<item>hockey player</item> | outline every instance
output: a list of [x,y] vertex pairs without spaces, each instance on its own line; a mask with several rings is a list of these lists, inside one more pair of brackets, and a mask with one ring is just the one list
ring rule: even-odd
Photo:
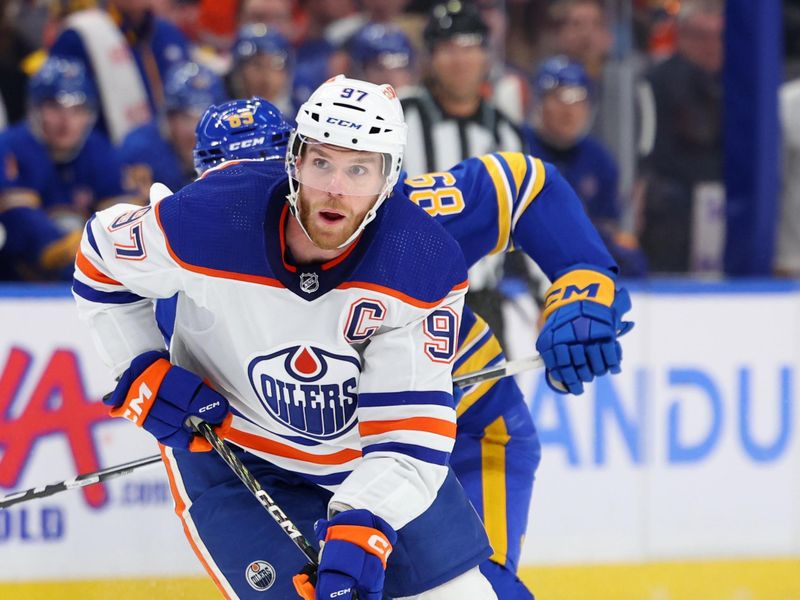
[[[451,461],[453,469],[485,524],[493,549],[491,560],[484,562],[480,567],[501,600],[531,598],[530,594],[516,576],[522,539],[525,534],[534,474],[540,455],[538,437],[520,391],[512,378],[476,385],[467,390],[457,403],[458,431]],[[436,218],[454,235],[472,260],[495,248],[481,248],[473,238],[476,231],[491,229],[488,239],[497,239],[498,231],[485,224],[500,221],[502,210],[497,199],[507,203],[506,190],[519,196],[518,181],[506,179],[508,168],[518,174],[520,181],[548,179],[530,190],[540,204],[561,205],[571,221],[580,213],[574,192],[557,176],[553,167],[521,154],[507,153],[468,160],[446,173],[437,173],[405,179],[404,192]],[[500,345],[485,322],[465,307],[454,369],[455,376],[504,361]],[[223,160],[243,159],[253,155],[239,145],[220,144],[220,131],[227,128],[223,107],[213,107],[200,122],[214,124],[213,131],[201,126],[197,131],[196,164],[199,174]],[[605,263],[611,270],[613,262],[591,246],[574,248],[576,261]],[[270,122],[261,119],[260,137],[269,137]],[[586,229],[585,220],[578,219],[575,225]],[[236,140],[235,128],[225,134]],[[503,172],[491,170],[496,165],[503,166]],[[521,227],[532,227],[523,219]]]
[[[392,199],[381,212],[373,205],[366,215],[367,220],[375,219],[375,223],[364,227],[357,243],[353,243],[359,232],[354,231],[343,240],[344,243],[334,244],[340,242],[349,229],[336,239],[329,239],[330,226],[349,216],[347,212],[340,211],[338,206],[330,207],[327,202],[320,211],[309,211],[305,206],[303,191],[311,190],[327,177],[329,183],[335,179],[346,181],[346,176],[341,173],[342,163],[337,164],[334,159],[339,158],[333,153],[341,151],[327,145],[313,149],[310,145],[305,149],[308,154],[300,153],[298,162],[297,148],[289,155],[289,164],[292,166],[292,173],[300,187],[299,220],[295,226],[291,218],[286,217],[284,211],[281,222],[286,223],[286,238],[267,241],[267,253],[276,252],[281,256],[278,262],[273,261],[270,268],[275,268],[280,278],[299,290],[297,293],[320,294],[320,285],[323,293],[329,286],[337,284],[335,279],[331,282],[336,269],[352,264],[355,259],[362,261],[353,275],[356,277],[363,272],[364,265],[374,264],[373,261],[380,261],[382,270],[392,272],[399,280],[393,283],[395,287],[412,274],[418,284],[424,281],[424,272],[418,270],[418,260],[429,259],[435,253],[435,246],[428,239],[422,250],[422,256],[417,256],[416,260],[409,260],[405,264],[386,256],[384,246],[375,243],[381,239],[380,234],[389,226],[389,214],[393,219],[398,219],[398,205],[402,204],[402,190],[395,190],[395,195],[401,197]],[[573,255],[552,246],[553,238],[532,239],[522,234],[515,241],[527,243],[534,253],[541,254],[550,273],[564,274],[558,283],[564,284],[562,288],[555,288],[551,296],[550,312],[553,314],[541,340],[541,349],[548,361],[549,371],[555,385],[562,389],[565,384],[572,392],[580,389],[580,380],[590,380],[596,374],[601,374],[610,369],[617,370],[619,361],[619,348],[615,340],[615,331],[620,326],[619,319],[621,312],[624,312],[624,293],[614,300],[613,273],[603,274],[601,271],[589,268],[576,270],[575,257],[585,256],[587,247],[606,260],[600,249],[603,247],[589,234],[589,240],[576,240],[576,249]],[[375,439],[382,446],[381,451],[390,453],[391,460],[382,464],[394,466],[396,461],[416,466],[415,460],[429,461],[434,456],[428,453],[419,453],[431,444],[438,446],[436,435],[441,435],[441,432],[433,435],[430,429],[424,429],[423,422],[430,424],[430,420],[415,421],[422,428],[414,430],[416,438],[407,437],[404,428],[410,426],[409,420],[416,420],[418,417],[409,417],[409,414],[419,415],[419,411],[412,406],[406,406],[402,411],[399,406],[383,407],[387,414],[391,413],[395,417],[388,419],[379,417],[375,423],[368,417],[368,413],[377,413],[369,407],[378,408],[378,406],[372,406],[376,398],[374,393],[364,390],[365,382],[375,384],[371,374],[383,364],[391,365],[391,373],[385,373],[378,385],[395,387],[397,381],[391,381],[392,378],[404,380],[407,374],[398,371],[397,358],[410,352],[414,356],[413,348],[408,347],[408,342],[415,339],[404,334],[402,339],[409,341],[392,344],[392,339],[400,341],[391,334],[399,332],[391,327],[387,320],[397,307],[389,304],[390,297],[378,296],[372,300],[369,295],[380,294],[388,290],[372,279],[361,290],[368,290],[351,305],[352,310],[345,317],[343,312],[338,320],[345,328],[335,327],[335,338],[343,337],[349,346],[359,347],[369,339],[369,343],[359,356],[362,359],[363,369],[358,389],[358,410],[362,411],[359,417],[359,432],[362,437],[364,456],[352,475],[347,476],[334,496],[334,502],[349,490],[351,483],[362,482],[354,496],[369,497],[382,488],[385,493],[391,489],[390,473],[383,472],[381,484],[376,487],[369,478],[363,479],[369,465],[376,465],[377,456],[372,456]],[[504,176],[514,183],[513,187],[506,188],[509,193],[504,197],[495,199],[493,205],[487,213],[486,209],[476,210],[475,207],[464,208],[463,201],[452,195],[447,196],[430,193],[430,187],[424,180],[416,182],[422,195],[417,199],[421,203],[429,204],[432,209],[446,211],[450,207],[449,214],[465,213],[462,234],[476,233],[476,240],[484,229],[491,232],[493,227],[496,234],[497,244],[491,242],[488,250],[482,247],[486,243],[480,242],[472,250],[473,254],[494,249],[500,251],[508,245],[512,224],[517,225],[524,221],[526,229],[542,227],[542,220],[551,217],[553,223],[559,223],[559,214],[550,214],[554,209],[553,191],[563,184],[553,172],[546,173],[542,164],[529,162],[530,171],[524,173],[524,165],[510,159],[507,163],[502,156],[488,157],[485,171],[498,180]],[[273,414],[273,421],[280,421],[289,425],[304,425],[306,430],[311,427],[312,431],[305,431],[306,437],[296,435],[296,429],[280,442],[273,436],[268,436],[265,430],[250,427],[253,437],[271,437],[270,443],[259,444],[262,453],[265,453],[271,461],[285,464],[287,460],[305,458],[316,455],[321,449],[316,448],[324,444],[318,439],[308,440],[308,433],[319,433],[319,419],[307,420],[309,403],[314,407],[314,400],[287,404],[284,408],[280,402],[270,404],[270,400],[279,400],[276,396],[291,397],[300,384],[297,377],[304,378],[313,374],[315,378],[321,377],[320,370],[335,358],[333,354],[318,354],[314,349],[308,350],[304,344],[296,344],[287,351],[272,352],[268,356],[255,357],[251,361],[245,381],[249,378],[252,386],[251,396],[257,397],[260,391],[270,397],[265,403],[262,399],[262,410],[257,412]],[[186,306],[186,310],[179,310],[175,337],[172,344],[173,360],[180,360],[181,353],[188,357],[184,360],[206,375],[212,382],[219,384],[234,398],[235,425],[227,435],[234,443],[252,447],[254,440],[240,435],[237,442],[237,427],[246,426],[241,413],[242,406],[237,406],[234,381],[226,381],[225,370],[215,365],[209,365],[208,350],[210,341],[219,336],[228,325],[223,317],[214,311],[213,294],[205,293],[207,285],[192,287],[194,299],[189,300],[189,292],[181,291],[181,307]],[[410,583],[415,580],[420,583],[419,574],[423,573],[430,575],[430,569],[435,566],[441,572],[446,569],[444,562],[464,559],[457,551],[454,555],[452,549],[457,548],[463,553],[463,539],[446,553],[432,558],[431,552],[436,553],[454,537],[458,537],[459,531],[442,533],[441,526],[444,524],[436,521],[425,521],[429,516],[440,514],[435,511],[449,488],[449,477],[440,489],[431,507],[400,530],[401,540],[411,540],[413,533],[423,526],[429,535],[434,534],[428,544],[433,542],[433,548],[427,546],[424,553],[422,547],[413,549],[413,566],[406,562],[409,557],[399,553],[409,547],[409,542],[399,544],[389,564],[386,592],[400,597],[416,591],[408,592]],[[92,297],[92,289],[97,293],[99,287],[106,293],[124,292],[121,286],[102,289],[97,282],[101,277],[110,277],[112,273],[97,272],[94,279],[86,271],[99,270],[98,262],[104,248],[114,254],[113,246],[110,249],[108,239],[104,245],[98,245],[93,233],[104,233],[106,231],[100,227],[90,227],[87,229],[87,240],[95,240],[84,243],[83,250],[92,253],[92,263],[84,264],[85,270],[81,268],[82,259],[79,257],[78,270],[76,273],[76,296],[90,314],[96,311],[107,316],[109,307],[93,305],[80,298]],[[426,340],[423,347],[427,348],[426,356],[432,361],[434,359],[447,361],[447,355],[455,352],[455,336],[453,330],[446,331],[453,317],[442,313],[432,320],[427,317],[422,318],[422,333],[424,334],[421,339]],[[354,122],[343,117],[341,112],[328,113],[325,102],[315,109],[317,98],[311,102],[312,118],[299,123],[299,133],[309,130],[319,138],[338,134],[335,125],[340,125],[341,121]],[[306,224],[311,239],[316,239],[319,253],[324,253],[326,259],[330,257],[334,250],[345,250],[322,268],[307,272],[308,267],[293,264],[299,256],[301,262],[305,254],[301,248],[295,252],[295,247],[299,240],[306,239],[300,236],[300,223]],[[219,252],[214,254],[216,261],[204,269],[195,264],[200,256],[189,247],[182,245],[183,259],[176,251],[173,243],[169,255],[179,265],[193,273],[214,273],[217,277],[224,275],[224,271],[217,268],[220,263]],[[457,577],[453,581],[419,597],[452,597],[464,594],[464,597],[492,597],[488,590],[482,594],[472,583],[461,593],[457,585],[476,575],[474,570],[468,571],[467,575]],[[265,281],[258,275],[264,272],[265,260],[254,260],[250,257],[245,261],[246,273],[237,270],[238,280],[256,279],[262,285],[272,285],[281,289],[280,280]],[[324,475],[304,464],[299,470],[305,478],[333,488],[341,480],[342,473],[337,473],[332,465]],[[326,578],[326,558],[332,553],[335,556],[327,560],[330,567],[332,561],[343,561],[338,567],[345,568],[344,549],[353,550],[345,544],[331,544],[329,541],[322,558],[320,586],[323,586],[323,581],[330,583],[331,578]],[[197,195],[192,193],[196,186],[200,189],[200,184],[194,184],[165,201],[154,210],[159,213],[159,218],[171,214],[174,219],[174,209],[165,208]],[[335,143],[345,145],[362,143],[358,147],[365,148],[363,137],[367,131],[377,130],[378,133],[390,127],[396,129],[396,123],[383,123],[380,128],[375,123],[368,129],[364,128],[364,133],[349,133],[341,138],[333,137]],[[369,88],[365,84],[340,81],[339,96],[345,99],[354,98],[357,100]],[[242,165],[228,166],[222,170],[212,170],[203,181],[219,181],[223,173],[233,177],[236,172],[246,168]],[[118,217],[114,222],[120,226],[140,227],[144,234],[147,215],[131,215],[130,221]],[[128,387],[135,374],[128,370],[120,381],[116,401],[124,401]],[[288,375],[282,372],[277,380],[275,369],[270,369],[270,365],[258,364],[262,358],[273,358],[283,365],[284,370],[290,370]],[[220,341],[223,342],[220,348],[223,353],[226,349],[233,350],[238,344],[230,345],[236,341],[236,331],[228,331]],[[180,467],[181,459],[185,466],[199,459],[177,451],[167,455],[173,459],[179,458],[178,475],[184,472]],[[198,483],[196,482],[181,497],[180,512],[185,518],[188,513],[182,508],[187,506],[187,500],[194,500],[192,491]],[[137,418],[150,430],[159,430],[155,414]],[[357,164],[349,163],[348,172],[353,175],[360,173],[362,168],[369,169],[371,163],[363,161]],[[278,310],[280,318],[275,329],[283,330],[287,325],[284,323],[293,315],[287,310]],[[350,280],[338,284],[337,292],[356,289],[363,283]],[[233,305],[229,299],[226,310],[240,314],[238,316],[246,318],[241,300]],[[439,269],[446,272],[449,263],[451,266],[453,258],[450,253],[436,255],[444,263],[439,265]],[[311,317],[318,314],[324,305],[315,307],[315,313],[304,315],[304,333],[310,330],[306,327],[315,323]],[[484,332],[470,327],[470,336],[476,336],[466,344],[473,346],[482,340]],[[180,429],[181,420],[176,421],[178,433],[174,434],[188,444],[189,432]],[[576,216],[569,207],[566,208],[567,219],[582,224],[580,209]],[[316,168],[309,173],[303,171],[304,160],[309,155],[315,160],[312,164]],[[391,501],[380,503],[380,512],[389,517],[393,506]],[[334,414],[329,426],[334,426],[347,416],[346,411]],[[395,235],[393,239],[408,248],[410,242],[405,236]],[[246,218],[240,208],[234,211],[237,223],[241,224]],[[402,503],[406,507],[417,498],[417,494],[409,494]],[[159,398],[152,403],[152,407],[163,406],[163,399],[160,391],[155,394]],[[192,223],[181,222],[181,231],[193,231]],[[417,488],[405,478],[405,489],[412,493]],[[193,507],[195,519],[203,514],[196,501]],[[201,348],[195,348],[194,335],[206,342]],[[119,360],[117,370],[122,371],[127,364],[128,355],[124,360]],[[487,218],[493,210],[498,217],[493,220],[500,226],[491,224]],[[292,281],[286,272],[300,274],[300,282]],[[285,449],[289,440],[294,441],[294,452],[287,452]],[[398,577],[406,587],[392,589],[396,582],[394,578]],[[221,415],[211,415],[207,417],[212,423],[221,420]],[[296,188],[293,179],[289,181],[291,203],[292,193]],[[148,283],[137,277],[137,286],[148,287]],[[171,229],[168,223],[161,223],[168,237]],[[344,515],[352,515],[352,511],[347,510],[334,517],[334,520]],[[214,248],[220,247],[217,240],[206,240]],[[236,247],[226,249],[226,255],[236,254]],[[104,224],[115,215],[101,215]],[[416,458],[406,454],[415,445]],[[393,396],[393,394],[384,395],[387,406],[393,405],[388,396]],[[253,384],[253,372],[263,376]],[[368,591],[362,583],[360,586],[361,597]],[[404,396],[409,397],[403,392],[395,392],[402,396],[394,396],[397,401]],[[537,196],[536,209],[531,208],[531,201]],[[375,346],[383,346],[384,352],[374,352]],[[207,544],[198,552],[208,555]],[[277,413],[268,413],[270,405],[276,407]],[[237,380],[247,391],[247,383],[242,384],[242,375]],[[405,301],[415,300],[406,293],[403,297]],[[589,296],[601,301],[599,303],[584,299]],[[117,362],[108,348],[110,362]],[[175,370],[162,362],[162,369]],[[201,401],[195,409],[209,405]],[[253,327],[249,322],[244,329],[252,331]],[[244,190],[240,183],[237,189],[240,195]],[[265,311],[260,307],[256,315],[263,315]],[[418,443],[405,446],[413,438]],[[581,285],[583,290],[576,293],[575,287]],[[457,518],[448,511],[448,523],[451,518]],[[316,156],[321,149],[327,156]],[[184,207],[184,215],[193,214]],[[270,429],[276,429],[276,423],[270,423]],[[371,252],[364,253],[365,243]],[[359,184],[359,190],[363,192],[367,189]],[[372,302],[371,307],[359,302]],[[350,389],[345,386],[341,388],[343,393]],[[475,542],[467,542],[475,550]],[[102,302],[102,297],[95,296],[94,299]],[[349,571],[353,560],[347,561]],[[166,441],[165,431],[159,432]],[[260,232],[263,219],[258,221]],[[181,484],[185,486],[186,478],[181,479]],[[281,252],[284,242],[288,248]],[[277,480],[275,487],[279,488],[282,486]],[[507,169],[509,164],[515,169],[511,171]],[[191,257],[193,262],[186,262],[185,259]],[[386,441],[381,441],[381,436],[387,436]],[[243,261],[246,255],[238,254]],[[216,398],[211,402],[223,402]],[[322,426],[322,434],[328,431]],[[504,172],[498,173],[495,166]],[[413,588],[422,591],[425,587]],[[101,264],[104,268],[109,260]],[[130,354],[130,350],[119,354]],[[248,411],[252,419],[252,408]],[[208,267],[217,269],[209,272]],[[582,355],[590,358],[581,360]],[[276,479],[272,472],[271,481]],[[477,596],[469,596],[469,593],[478,594]],[[243,180],[244,176],[239,174],[239,179]],[[138,301],[132,297],[132,304]],[[431,579],[428,587],[434,585]],[[416,367],[427,363],[417,363]],[[333,273],[326,273],[328,270],[334,270]],[[157,242],[159,250],[162,243]],[[88,284],[89,289],[81,286]],[[134,371],[142,370],[139,368],[133,368]],[[154,343],[154,338],[150,338],[151,343]],[[348,115],[354,118],[355,113]],[[116,262],[112,262],[112,266],[116,266]],[[329,176],[330,170],[335,171]],[[269,214],[266,216],[269,224]],[[613,263],[608,262],[613,269]],[[408,471],[411,476],[414,471]],[[204,501],[210,501],[207,496]],[[256,522],[251,523],[251,529]],[[427,189],[428,196],[425,203]],[[591,228],[587,228],[591,235]],[[222,323],[216,324],[219,319]],[[439,538],[448,538],[447,541]],[[292,387],[287,387],[288,382]],[[294,235],[291,230],[294,227]],[[231,579],[226,580],[230,584]]]
[[[213,167],[227,161],[244,159],[284,161],[289,137],[292,129],[275,106],[263,98],[255,97],[247,100],[231,100],[219,105],[212,105],[205,111],[196,127],[196,141],[192,153],[196,176],[200,176]],[[156,302],[156,315],[158,325],[168,345],[173,333],[177,299],[178,295]],[[171,194],[171,189],[163,186],[151,187],[150,199],[153,203]]]
[[[394,191],[404,149],[405,127],[399,102],[391,88],[339,77],[322,85],[302,108],[288,156],[289,178],[272,160],[227,163],[152,207],[118,207],[99,213],[87,226],[76,264],[74,291],[81,315],[89,322],[104,358],[119,381],[109,403],[164,443],[164,455],[178,510],[196,553],[226,597],[285,598],[293,596],[292,576],[303,567],[303,557],[215,454],[189,451],[199,445],[184,421],[194,414],[217,426],[237,448],[240,457],[307,536],[325,541],[315,590],[318,598],[344,597],[354,589],[363,600],[378,600],[384,592],[396,598],[493,598],[495,594],[476,566],[491,554],[483,527],[447,463],[456,431],[451,376],[467,275],[458,245],[425,213]],[[151,298],[167,297],[179,293],[176,323],[168,356],[153,316]]]
[[164,80],[165,110],[163,117],[135,129],[127,135],[120,149],[120,155],[128,187],[137,190],[146,200],[152,182],[158,181],[173,189],[178,189],[194,180],[193,157],[192,153],[195,142],[195,128],[207,108],[226,100],[222,79],[207,67],[193,62],[186,62],[175,67],[168,72]]

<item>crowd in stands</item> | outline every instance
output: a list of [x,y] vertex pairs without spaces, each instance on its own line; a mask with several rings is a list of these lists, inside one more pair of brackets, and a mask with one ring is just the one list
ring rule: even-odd
[[[149,185],[157,180],[175,190],[195,179],[192,157],[194,129],[205,108],[229,98],[263,97],[279,107],[288,120],[316,86],[337,73],[393,85],[401,97],[410,129],[405,169],[412,175],[445,170],[466,156],[496,151],[526,151],[556,165],[577,192],[627,278],[655,272],[690,273],[700,268],[693,259],[695,203],[721,182],[721,83],[723,11],[722,0],[633,0],[633,20],[617,13],[611,0],[223,0],[0,0],[0,280],[67,280],[80,231],[93,212],[115,202],[146,203]],[[475,290],[497,287],[498,265],[489,264],[483,276],[474,273]]]

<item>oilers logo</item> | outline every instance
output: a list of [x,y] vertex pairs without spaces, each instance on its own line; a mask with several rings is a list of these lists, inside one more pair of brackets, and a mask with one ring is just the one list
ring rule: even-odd
[[273,566],[268,562],[261,560],[257,560],[250,563],[246,569],[246,578],[251,587],[258,591],[266,591],[274,584],[276,577],[276,572]]
[[338,437],[352,428],[356,422],[357,390],[360,371],[360,362],[356,357],[334,353],[310,344],[298,344],[253,357],[248,366],[248,376],[253,389],[267,413],[281,424],[298,433],[315,439],[324,440]]

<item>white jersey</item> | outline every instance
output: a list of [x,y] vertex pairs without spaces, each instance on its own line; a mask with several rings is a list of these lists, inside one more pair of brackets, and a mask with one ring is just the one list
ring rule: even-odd
[[390,198],[356,244],[339,258],[321,265],[294,266],[284,242],[286,177],[270,162],[229,163],[153,206],[118,205],[101,212],[87,224],[77,262],[73,289],[82,318],[88,320],[97,346],[116,377],[137,354],[165,346],[153,315],[153,299],[177,296],[175,326],[170,349],[171,361],[205,378],[230,401],[234,418],[229,440],[280,467],[298,473],[335,493],[331,501],[370,510],[398,529],[428,508],[444,479],[456,432],[451,373],[466,285],[463,257],[455,241],[419,208],[402,196]]

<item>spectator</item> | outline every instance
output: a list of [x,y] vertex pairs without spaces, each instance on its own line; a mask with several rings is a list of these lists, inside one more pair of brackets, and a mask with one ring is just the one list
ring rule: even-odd
[[239,27],[250,24],[262,24],[272,29],[276,29],[288,39],[293,41],[296,36],[295,28],[292,19],[292,12],[293,4],[292,0],[242,0],[239,9]]
[[233,65],[227,79],[229,95],[234,98],[246,98],[258,96],[270,101],[289,119],[295,112],[291,96],[292,87],[293,51],[287,38],[276,29],[263,24],[249,24],[240,29],[232,51]]
[[348,45],[354,76],[378,84],[389,83],[401,95],[406,88],[414,86],[418,83],[418,77],[414,51],[409,39],[400,29],[387,25],[373,23],[365,26],[351,38]]
[[585,68],[592,82],[594,105],[597,115],[592,124],[592,134],[604,143],[610,150],[623,169],[623,182],[627,189],[633,184],[635,157],[631,149],[635,139],[632,102],[634,73],[640,73],[644,68],[644,56],[630,54],[616,62],[610,60],[613,39],[604,5],[601,0],[557,0],[552,9],[552,16],[555,23],[555,53],[565,55]]
[[689,272],[692,252],[702,240],[702,235],[692,235],[692,227],[700,229],[714,224],[693,221],[692,216],[696,203],[705,202],[722,181],[722,127],[721,114],[722,84],[721,80],[723,15],[720,3],[714,0],[684,0],[678,15],[677,50],[673,56],[652,68],[646,75],[639,91],[643,126],[639,146],[643,156],[640,167],[642,202],[641,242],[653,271],[672,272]]
[[506,57],[506,42],[509,32],[508,15],[504,0],[475,0],[475,4],[482,18],[487,25],[489,32],[490,71],[488,77],[491,101],[508,117],[516,124],[521,125],[530,109],[530,93],[527,81],[528,77],[526,73],[507,62]]
[[58,37],[50,51],[52,56],[69,57],[81,60],[89,71],[99,91],[102,104],[98,121],[99,130],[106,132],[114,143],[121,143],[127,133],[139,125],[148,122],[163,106],[163,93],[162,78],[172,66],[190,60],[187,40],[175,25],[154,15],[152,8],[154,0],[108,0],[105,9],[92,9],[79,11],[67,17],[64,24],[65,28]]
[[[356,8],[354,0],[301,0],[300,5],[304,11],[305,27],[296,48],[295,92],[295,103],[303,103],[310,95],[311,91],[315,89],[331,76],[345,72],[347,67],[347,59],[344,53],[338,51],[340,45],[353,34],[358,26]],[[330,29],[338,22],[346,18],[351,20],[351,25],[340,30],[331,38]]]
[[207,67],[189,62],[175,67],[167,73],[164,85],[165,97],[165,119],[161,122],[155,121],[136,129],[127,136],[120,150],[120,156],[123,163],[127,186],[137,191],[143,202],[147,202],[150,187],[153,182],[163,183],[172,190],[178,190],[195,179],[193,151],[195,141],[195,128],[204,111],[211,105],[223,102],[225,97],[222,81]]
[[634,237],[623,232],[620,223],[621,217],[618,194],[618,168],[612,156],[602,144],[589,134],[592,111],[592,90],[588,74],[581,65],[563,55],[546,60],[537,70],[534,80],[536,108],[532,118],[532,127],[527,131],[530,150],[533,155],[556,166],[584,203],[584,208],[617,262],[620,266],[622,275],[627,277],[644,276],[646,269],[646,261]]
[[67,233],[62,232],[41,208],[29,206],[7,206],[0,204],[0,282],[9,281],[32,281],[55,280],[70,281],[72,274],[75,257],[80,242],[81,230],[77,229]]
[[600,0],[556,0],[552,7],[552,16],[556,26],[555,46],[558,53],[563,54],[584,66],[594,82],[601,78],[613,40],[608,24],[604,8]]
[[778,224],[775,271],[780,275],[800,278],[800,78],[782,85],[779,94],[779,100],[783,150],[782,185],[780,213]]
[[[51,57],[28,83],[28,119],[0,133],[0,203],[7,234],[30,239],[5,244],[6,274],[16,271],[16,264],[25,265],[26,277],[34,272],[55,271],[64,266],[57,259],[66,257],[70,264],[75,255],[61,252],[44,261],[43,249],[63,236],[79,233],[71,239],[77,241],[85,221],[96,210],[123,199],[120,164],[109,141],[102,134],[91,130],[96,116],[97,94],[82,62]],[[5,212],[17,208],[29,209],[25,215],[18,211],[11,214]]]
[[[461,160],[499,150],[520,151],[524,146],[522,133],[511,120],[484,96],[490,65],[488,27],[473,4],[452,1],[434,6],[424,31],[424,37],[429,56],[427,73],[423,86],[401,99],[409,132],[403,167],[412,175],[447,170]],[[474,310],[483,316],[502,340],[503,322],[501,313],[502,297],[496,289],[503,275],[503,256],[497,255],[482,260],[470,269],[470,292],[466,300]]]

